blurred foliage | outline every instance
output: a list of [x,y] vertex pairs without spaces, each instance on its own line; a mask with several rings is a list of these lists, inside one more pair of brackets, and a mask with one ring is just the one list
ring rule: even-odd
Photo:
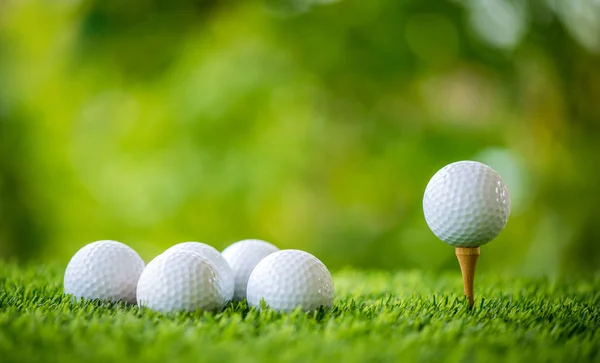
[[176,1],[3,0],[0,4],[0,254],[5,258],[66,261],[82,244],[99,239],[116,239],[133,246],[147,260],[170,245],[186,240],[204,241],[220,248],[242,238],[263,238],[283,248],[303,248],[319,256],[332,270],[343,267],[457,269],[453,249],[435,238],[423,220],[421,205],[423,191],[430,177],[445,164],[466,158],[486,162],[502,174],[511,192],[514,207],[507,227],[497,240],[483,248],[481,270],[551,275],[597,271],[600,264],[600,194],[598,190],[600,143],[600,4],[591,0],[382,1],[270,0],[259,2]]

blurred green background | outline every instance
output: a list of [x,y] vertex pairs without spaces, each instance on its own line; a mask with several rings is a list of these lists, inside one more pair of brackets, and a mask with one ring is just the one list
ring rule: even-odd
[[512,214],[504,233],[482,249],[480,270],[550,276],[598,271],[600,260],[600,3],[592,0],[453,0],[331,1],[327,0],[207,1],[4,0],[0,2],[0,250],[1,259],[67,262],[80,246],[97,239],[115,239],[133,246],[146,261],[177,241],[198,240],[221,249],[240,238],[262,238],[284,248],[300,248],[312,252],[334,270],[349,266],[386,269],[457,269],[453,248],[434,238],[424,220],[421,206],[423,191],[430,177],[445,164],[464,159],[483,161],[500,172],[512,193]]

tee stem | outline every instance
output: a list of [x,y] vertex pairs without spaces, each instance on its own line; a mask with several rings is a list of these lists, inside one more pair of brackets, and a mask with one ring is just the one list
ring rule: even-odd
[[474,281],[476,265],[480,254],[480,247],[456,247],[456,255],[459,262],[463,278],[464,289],[464,293],[467,298],[469,302],[469,307],[472,308],[474,301]]

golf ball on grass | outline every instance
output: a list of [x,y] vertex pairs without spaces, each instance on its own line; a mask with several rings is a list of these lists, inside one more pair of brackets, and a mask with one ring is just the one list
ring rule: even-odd
[[426,221],[433,233],[441,240],[455,247],[478,247],[491,241],[502,231],[508,219],[510,211],[510,202],[508,190],[501,178],[493,169],[486,165],[475,161],[460,161],[448,165],[441,169],[431,178],[424,193],[423,208]]
[[166,313],[178,311],[213,311],[222,309],[226,305],[225,288],[217,267],[209,260],[196,253],[188,251],[173,251],[158,256],[148,264],[142,273],[137,288],[137,300],[140,307],[144,306],[154,310]]
[[259,308],[263,299],[268,307],[278,311],[289,312],[299,307],[304,311],[308,312],[313,311],[321,307],[326,308],[332,308],[334,296],[334,286],[332,278],[325,265],[318,259],[309,253],[298,250],[282,250],[266,257],[257,264],[250,276],[247,287],[247,298],[249,305]]
[[256,265],[265,257],[279,250],[276,246],[264,241],[255,239],[247,239],[235,243],[229,246],[221,253],[233,271],[235,283],[234,300],[240,301],[246,299],[246,294],[248,279]]
[[76,298],[95,299],[114,302],[123,301],[134,304],[136,303],[136,287],[140,276],[145,266],[144,262],[134,250],[125,244],[116,241],[104,240],[91,243],[83,247],[71,258],[66,269],[64,277],[64,293],[72,295]]
[[162,255],[176,251],[188,251],[193,252],[211,261],[215,266],[224,286],[224,291],[225,293],[224,298],[228,301],[232,300],[234,291],[234,276],[231,268],[220,252],[210,245],[198,242],[184,242],[175,245],[166,250]]

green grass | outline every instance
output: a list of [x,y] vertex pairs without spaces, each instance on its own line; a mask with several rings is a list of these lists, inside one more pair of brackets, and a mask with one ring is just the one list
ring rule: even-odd
[[460,297],[461,281],[458,273],[438,276],[421,272],[401,272],[397,273],[345,271],[334,274],[336,289],[335,307],[331,311],[308,314],[297,312],[287,315],[251,310],[243,303],[228,306],[222,313],[183,313],[168,316],[124,304],[103,304],[96,302],[74,302],[62,294],[62,268],[38,266],[22,268],[0,262],[0,362],[44,361],[119,362],[145,361],[155,362],[211,361],[218,362],[246,361],[251,362],[364,362],[369,361],[414,362],[453,361],[568,362],[600,360],[600,278],[555,282],[542,279],[537,280],[481,276],[476,280],[478,297],[474,310],[470,311]]

